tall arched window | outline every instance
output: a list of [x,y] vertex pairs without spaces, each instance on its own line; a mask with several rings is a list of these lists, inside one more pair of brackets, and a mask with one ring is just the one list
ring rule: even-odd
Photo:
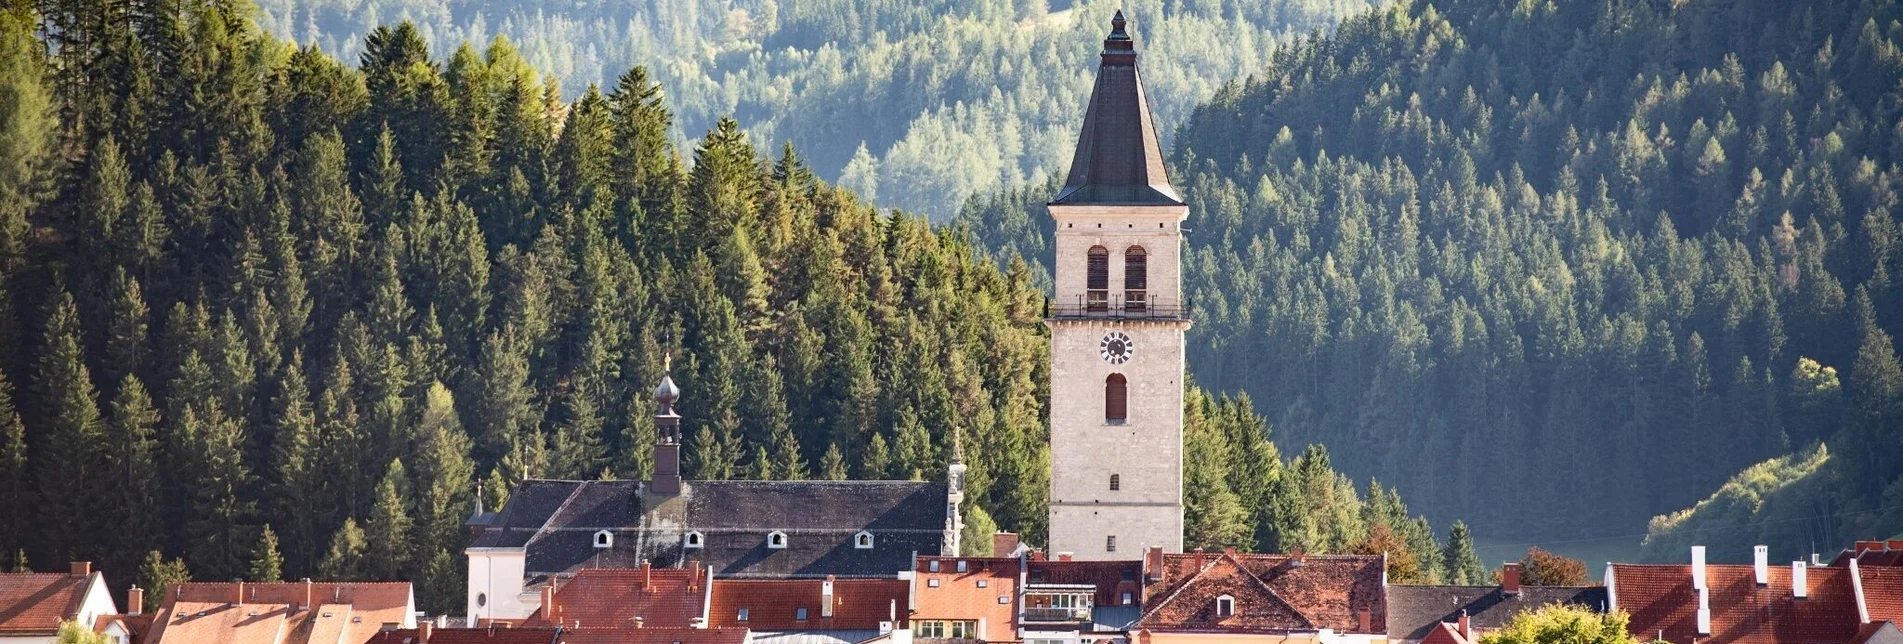
[[1106,311],[1108,307],[1108,250],[1101,246],[1093,246],[1088,252],[1086,306],[1089,311]]
[[1129,246],[1125,252],[1124,274],[1125,290],[1124,303],[1127,311],[1147,311],[1147,252],[1142,246]]
[[1123,424],[1127,418],[1127,383],[1125,377],[1121,374],[1112,374],[1106,379],[1105,394],[1105,418],[1107,424]]

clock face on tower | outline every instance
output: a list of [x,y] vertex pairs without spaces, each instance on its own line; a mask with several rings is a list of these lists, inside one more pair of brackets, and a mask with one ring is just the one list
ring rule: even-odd
[[1105,361],[1114,364],[1124,364],[1134,355],[1134,343],[1128,335],[1122,332],[1112,332],[1104,335],[1100,343],[1100,354]]

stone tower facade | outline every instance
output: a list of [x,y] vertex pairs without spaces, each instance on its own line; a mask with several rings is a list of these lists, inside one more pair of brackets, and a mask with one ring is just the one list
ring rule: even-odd
[[1189,210],[1168,179],[1124,18],[1119,11],[1104,49],[1095,85],[1066,185],[1047,207],[1055,222],[1055,290],[1047,319],[1052,335],[1050,550],[1086,560],[1130,559],[1152,546],[1181,552],[1183,536],[1182,481],[1184,373],[1184,333],[1192,325],[1180,278],[1181,225]]

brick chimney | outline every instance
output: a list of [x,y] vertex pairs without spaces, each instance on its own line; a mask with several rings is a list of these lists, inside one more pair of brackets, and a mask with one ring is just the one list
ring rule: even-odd
[[1224,554],[1230,556],[1234,556],[1236,553],[1236,549],[1232,546],[1225,546],[1223,549]]
[[1520,593],[1521,579],[1520,563],[1504,563],[1501,575],[1501,591],[1507,595],[1516,595]]
[[1372,618],[1370,609],[1364,608],[1357,611],[1358,629],[1358,633],[1372,633]]
[[[658,439],[653,449],[654,470],[649,485],[649,490],[656,494],[671,496],[680,494],[682,487],[680,460],[681,433],[680,426],[681,417],[674,411],[674,403],[679,399],[680,391],[669,375],[665,375],[655,391],[655,397],[658,407],[656,419]],[[671,356],[664,368],[671,371]]]
[[556,591],[552,578],[549,583],[544,586],[541,591],[541,608],[543,616],[545,620],[558,625],[560,624],[556,616],[556,601],[555,597]]
[[1164,555],[1162,546],[1152,546],[1146,550],[1143,566],[1147,580],[1152,581],[1160,581],[1164,575]]
[[91,561],[73,561],[70,565],[70,575],[76,577],[88,577],[91,573]]
[[1073,560],[1073,554],[1069,552],[1058,552],[1057,555],[1057,561],[1067,562]]
[[130,587],[127,592],[127,605],[125,613],[128,615],[135,616],[141,615],[143,609],[144,591],[140,587],[135,584]]
[[996,557],[1010,557],[1019,545],[1019,535],[1013,532],[999,531],[992,536],[992,554]]
[[1473,642],[1473,637],[1470,617],[1467,611],[1463,609],[1458,615],[1457,624],[1457,628],[1462,639],[1469,642]]
[[1194,549],[1192,562],[1195,570],[1200,571],[1204,565],[1204,551],[1201,547]]
[[244,604],[245,596],[245,582],[237,579],[234,583],[235,596],[233,604],[241,606]]
[[419,623],[417,630],[417,642],[420,644],[428,644],[433,634],[433,622],[425,620]]
[[314,598],[314,584],[310,578],[303,578],[299,581],[303,586],[303,607],[306,611],[315,609]]

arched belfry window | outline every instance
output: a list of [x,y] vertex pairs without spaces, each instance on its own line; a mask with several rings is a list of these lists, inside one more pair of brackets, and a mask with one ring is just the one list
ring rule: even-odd
[[1108,249],[1102,246],[1094,246],[1088,250],[1086,306],[1089,311],[1106,311],[1108,307]]
[[1121,374],[1110,374],[1106,380],[1105,391],[1105,424],[1123,424],[1127,418],[1127,383],[1125,377]]
[[1124,271],[1124,308],[1129,311],[1147,311],[1147,252],[1142,246],[1131,246],[1125,250]]

